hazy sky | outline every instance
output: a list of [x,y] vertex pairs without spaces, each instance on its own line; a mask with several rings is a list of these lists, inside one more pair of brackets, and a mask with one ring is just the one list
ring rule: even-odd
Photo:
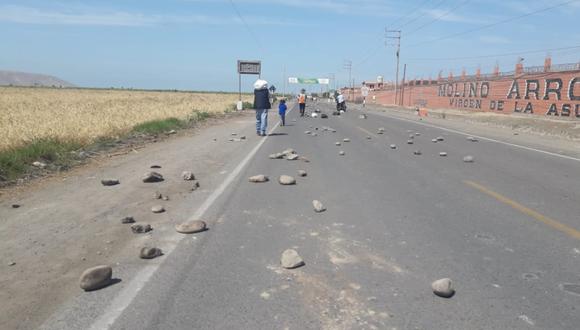
[[[550,51],[554,63],[571,63],[580,61],[580,1],[554,0],[290,0],[110,0],[88,1],[58,0],[0,0],[0,69],[52,74],[80,86],[154,88],[206,90],[237,90],[236,59],[258,59],[263,61],[263,77],[281,89],[284,67],[288,76],[307,77],[327,77],[334,72],[340,86],[347,84],[348,72],[343,68],[345,60],[352,60],[353,77],[357,83],[384,75],[387,80],[395,78],[395,47],[385,45],[385,27],[402,30],[401,64],[408,63],[408,78],[436,76],[441,69],[446,76],[451,69],[458,76],[464,66],[471,73],[480,65],[483,72],[491,72],[497,60],[504,71],[512,70],[520,52],[538,50],[534,53],[522,53],[525,66],[542,65],[548,49],[579,46],[575,48]],[[245,91],[250,91],[254,76],[243,77]],[[519,19],[514,18],[536,11],[540,11]],[[506,56],[484,56],[513,53]]]

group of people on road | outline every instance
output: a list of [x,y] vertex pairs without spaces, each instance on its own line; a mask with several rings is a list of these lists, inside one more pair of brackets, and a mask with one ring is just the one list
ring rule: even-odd
[[[270,93],[268,87],[268,82],[259,78],[254,84],[254,107],[256,114],[256,132],[258,136],[267,136],[268,111],[272,106],[270,99]],[[306,92],[303,88],[297,97],[297,101],[299,105],[300,116],[304,118],[305,112],[307,95],[306,97]],[[279,101],[278,111],[280,118],[281,126],[285,126],[285,117],[287,109],[286,100],[284,99]],[[346,111],[346,107],[344,97],[340,91],[337,91],[335,95],[335,100],[337,104],[337,111],[341,110]]]

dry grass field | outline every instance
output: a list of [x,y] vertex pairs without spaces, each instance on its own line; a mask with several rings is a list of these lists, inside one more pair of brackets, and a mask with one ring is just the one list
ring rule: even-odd
[[[147,91],[65,89],[0,87],[0,151],[25,145],[34,140],[55,138],[55,139],[83,144],[89,143],[100,137],[113,137],[127,132],[137,125],[146,122],[169,118],[186,119],[196,111],[214,113],[231,109],[239,97],[235,94],[213,93],[159,92]],[[251,101],[251,96],[244,96],[244,101]]]

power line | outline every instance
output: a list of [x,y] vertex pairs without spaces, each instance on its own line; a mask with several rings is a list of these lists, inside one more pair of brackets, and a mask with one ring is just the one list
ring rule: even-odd
[[542,49],[525,51],[504,53],[496,54],[492,54],[476,56],[457,57],[449,58],[411,58],[408,60],[419,61],[436,61],[455,60],[478,59],[498,57],[509,56],[513,56],[525,54],[539,53],[552,51],[556,51],[576,49],[580,48],[580,44],[576,46],[558,48]]
[[395,22],[396,23],[414,14],[424,5],[433,0],[426,0],[422,2],[422,3],[415,7],[406,14],[396,19],[392,22],[389,24],[395,26]]
[[[425,16],[425,14],[423,14],[418,16],[406,22],[399,26],[398,25],[398,29],[402,29],[401,28],[408,25]],[[446,0],[443,0],[439,2],[433,7],[430,9],[432,10],[436,9],[443,4]]]
[[410,35],[438,21],[448,15],[454,11],[470,2],[472,0],[465,0],[454,7],[450,9],[444,13],[436,17],[430,21],[422,25],[408,33],[406,33],[406,36]]
[[248,31],[260,49],[261,52],[264,53],[264,49],[260,41],[254,33],[252,29],[251,29],[249,25],[243,17],[235,4],[234,4],[233,0],[229,0],[230,3],[236,14],[245,26]]
[[419,43],[413,44],[407,47],[412,47],[429,43],[448,39],[467,34],[473,32],[489,28],[495,26],[503,24],[530,16],[559,7],[578,1],[579,0],[570,0],[555,5],[546,7],[521,15],[502,20],[475,28],[442,37],[429,40]]

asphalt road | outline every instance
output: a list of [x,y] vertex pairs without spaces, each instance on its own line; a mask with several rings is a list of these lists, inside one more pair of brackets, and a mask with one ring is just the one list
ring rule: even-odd
[[[580,329],[580,161],[484,140],[473,143],[460,134],[423,125],[419,120],[403,120],[371,112],[365,120],[358,117],[361,111],[350,111],[342,116],[325,119],[301,118],[292,110],[286,127],[278,127],[242,166],[222,194],[216,194],[203,216],[211,230],[176,241],[176,247],[153,265],[140,271],[148,275],[125,280],[98,293],[80,296],[66,313],[46,324],[44,328],[97,328],[109,325],[113,329],[489,329]],[[281,252],[294,247],[305,260],[305,267],[287,271],[279,266]],[[448,300],[432,294],[430,282],[445,277],[452,278],[457,294]],[[268,159],[268,155],[292,147],[311,162]],[[284,173],[298,178],[295,186],[280,186],[276,178]],[[270,175],[270,182],[257,184],[247,182],[247,177],[257,174]],[[315,214],[312,199],[322,200],[328,211]],[[329,114],[330,106],[322,102],[316,106]],[[474,163],[462,162],[465,155],[474,155]],[[298,177],[299,168],[308,171],[307,177]],[[336,133],[321,130],[324,125],[336,129]],[[250,143],[257,144],[262,138],[250,136]],[[376,134],[379,127],[385,128],[385,134]],[[346,137],[352,141],[335,146]],[[432,143],[440,135],[445,141]],[[414,144],[406,144],[412,134]]]

